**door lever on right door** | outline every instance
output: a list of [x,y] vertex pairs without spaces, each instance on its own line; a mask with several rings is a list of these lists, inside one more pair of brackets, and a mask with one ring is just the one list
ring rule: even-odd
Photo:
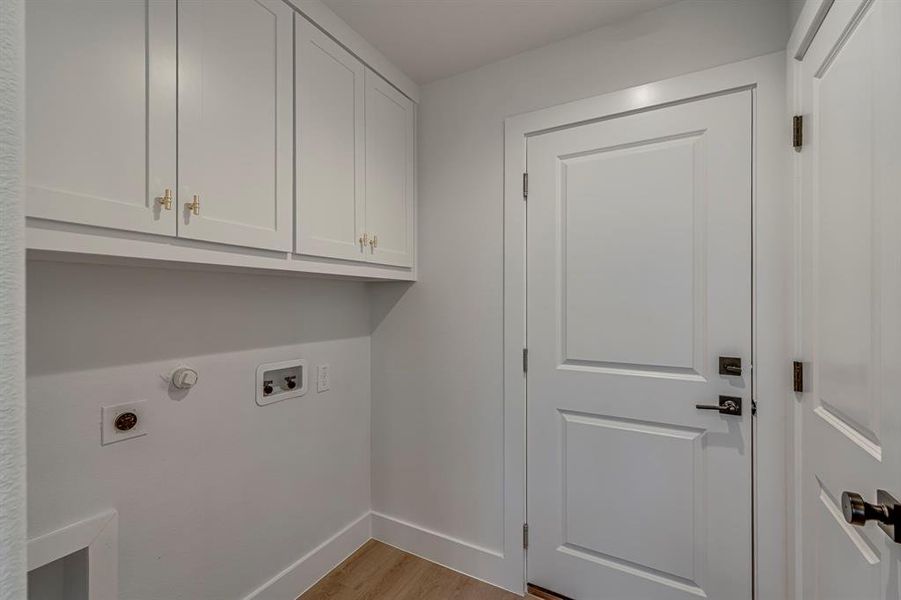
[[695,408],[705,410],[715,410],[722,414],[737,416],[742,415],[742,401],[741,397],[725,396],[720,395],[719,398],[719,403],[716,405],[711,405],[697,404]]
[[843,516],[847,523],[858,526],[864,526],[867,521],[875,520],[880,528],[896,543],[901,543],[901,504],[890,494],[884,490],[877,490],[877,504],[871,504],[863,500],[860,494],[844,491],[841,498]]

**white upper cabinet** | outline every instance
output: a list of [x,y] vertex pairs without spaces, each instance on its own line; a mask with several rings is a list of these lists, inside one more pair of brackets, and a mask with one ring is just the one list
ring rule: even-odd
[[306,255],[358,260],[363,258],[364,212],[364,68],[361,62],[299,14],[295,19],[296,77],[295,81],[297,162],[295,171],[297,198],[296,223],[296,252]]
[[412,102],[312,24],[298,15],[296,19],[296,128],[297,252],[306,255],[362,261],[409,268],[413,261],[414,145],[414,111]]
[[175,148],[176,140],[176,1],[39,0],[26,2],[26,108],[26,187],[28,216],[147,233],[176,235],[176,215],[174,199],[176,180]]
[[[26,4],[26,178],[28,229],[27,246],[33,250],[389,279],[415,279],[414,256],[414,102],[365,65],[383,59],[350,40],[353,51],[281,0],[29,0]],[[416,97],[416,85],[406,80],[400,86]]]
[[410,267],[413,262],[414,230],[414,175],[415,161],[414,126],[415,120],[414,103],[377,75],[367,69],[365,91],[365,128],[366,150],[365,185],[365,226],[369,239],[366,255],[369,261],[387,265]]
[[178,231],[179,237],[280,251],[292,250],[293,213],[292,166],[293,11],[281,0],[179,0],[178,5],[178,179]]

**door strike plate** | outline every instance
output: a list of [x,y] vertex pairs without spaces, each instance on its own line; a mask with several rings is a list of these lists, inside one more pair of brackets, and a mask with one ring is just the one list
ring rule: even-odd
[[720,356],[718,360],[719,364],[719,374],[729,376],[742,376],[742,361],[740,357],[732,357]]

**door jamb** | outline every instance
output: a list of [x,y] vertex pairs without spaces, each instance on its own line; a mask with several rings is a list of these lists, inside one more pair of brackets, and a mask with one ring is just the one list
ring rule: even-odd
[[526,382],[522,360],[526,337],[526,204],[522,193],[523,175],[526,169],[526,139],[539,133],[740,89],[752,89],[753,148],[752,153],[752,339],[752,389],[759,408],[752,430],[753,549],[753,596],[770,599],[787,598],[794,564],[787,561],[787,510],[768,510],[765,519],[758,519],[759,506],[787,507],[789,471],[786,458],[792,428],[786,426],[791,389],[791,357],[793,345],[790,298],[793,293],[793,211],[788,192],[788,169],[791,147],[786,107],[785,52],[776,53],[511,117],[505,119],[504,198],[504,557],[521,567],[523,591],[527,580],[526,553],[519,542],[522,526],[526,521]]
[[[802,523],[801,519],[802,501],[802,462],[801,449],[802,435],[801,426],[803,407],[801,403],[804,394],[797,393],[790,405],[791,412],[787,417],[790,424],[789,459],[790,475],[787,492],[787,497],[791,527],[788,533],[788,558],[790,563],[788,586],[792,597],[803,598]],[[787,94],[787,108],[793,116],[802,114],[801,94],[802,78],[802,63],[809,48],[836,0],[806,0],[792,30],[787,46],[786,58]],[[793,243],[792,312],[793,354],[801,361],[802,340],[800,314],[802,262],[801,207],[802,198],[801,179],[802,164],[799,153],[792,153],[790,160],[791,170],[790,199],[794,212]]]

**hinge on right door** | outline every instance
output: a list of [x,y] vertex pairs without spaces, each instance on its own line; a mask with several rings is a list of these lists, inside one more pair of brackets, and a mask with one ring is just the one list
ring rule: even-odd
[[800,150],[803,144],[803,115],[797,115],[793,117],[792,130],[792,142],[794,150]]
[[528,368],[528,350],[527,348],[523,348],[522,360],[522,364],[523,372],[527,374]]
[[529,527],[527,523],[523,523],[523,549],[527,549],[529,545]]
[[528,173],[524,172],[523,175],[523,182],[522,191],[524,200],[528,198]]

